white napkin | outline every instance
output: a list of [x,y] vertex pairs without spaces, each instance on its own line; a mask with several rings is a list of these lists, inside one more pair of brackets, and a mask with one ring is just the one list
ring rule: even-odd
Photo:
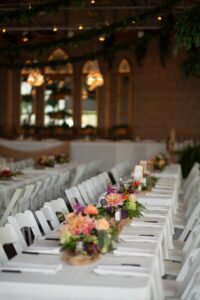
[[121,248],[120,247],[118,248],[114,250],[113,249],[113,254],[117,256],[139,256],[150,257],[154,257],[155,255],[155,253],[142,252],[141,249],[138,249],[138,252],[134,250],[136,249],[131,249]]
[[39,264],[31,263],[15,262],[9,261],[6,265],[0,268],[1,271],[5,270],[12,271],[31,272],[35,272],[44,273],[53,274],[57,272],[62,268],[62,264]]
[[120,234],[119,236],[119,240],[120,239],[125,242],[138,241],[152,242],[156,242],[156,244],[159,240],[159,238],[154,236],[153,237],[149,236],[142,236],[134,235],[136,236],[125,234]]
[[36,246],[32,246],[28,248],[24,251],[26,252],[30,252],[31,254],[31,252],[43,254],[60,254],[60,248],[61,250],[60,246],[58,247],[48,247]]
[[129,276],[140,276],[144,277],[149,276],[147,268],[143,268],[134,266],[114,265],[99,265],[93,270],[95,274],[102,275],[110,275]]

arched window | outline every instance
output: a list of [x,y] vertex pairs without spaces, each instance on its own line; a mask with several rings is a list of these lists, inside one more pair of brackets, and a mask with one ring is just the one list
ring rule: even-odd
[[[44,71],[45,75],[45,109],[44,122],[45,126],[65,126],[69,127],[73,126],[73,121],[72,98],[72,83],[73,67],[70,63],[66,65],[61,65],[53,67],[49,66],[45,67]],[[48,60],[51,61],[59,60],[63,60],[68,58],[68,56],[64,50],[58,48],[50,55]]]
[[128,125],[130,121],[131,101],[131,68],[130,64],[126,58],[123,58],[120,62],[118,66],[118,73],[117,78],[118,76],[117,91],[117,124],[120,125]]
[[[30,70],[25,68],[21,70],[21,106],[20,121],[20,125],[22,126],[26,126],[35,125],[36,116],[35,111],[35,90],[27,81],[30,71]],[[26,63],[31,63],[31,61],[26,61]]]
[[97,111],[97,98],[98,88],[93,89],[95,90],[90,91],[86,83],[86,78],[89,72],[92,70],[93,66],[93,62],[92,61],[88,61],[83,65],[82,72],[82,85],[81,92],[82,110],[81,123],[81,127],[84,128],[87,126],[90,126],[97,127],[98,120]]

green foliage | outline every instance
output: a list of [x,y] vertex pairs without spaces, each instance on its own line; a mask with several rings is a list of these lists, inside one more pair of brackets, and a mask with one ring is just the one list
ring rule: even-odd
[[188,175],[195,162],[199,162],[200,164],[200,144],[196,144],[194,145],[188,145],[184,150],[179,153],[178,152],[179,158],[179,162],[181,165],[183,177],[186,178]]
[[193,46],[198,47],[200,47],[200,4],[196,4],[198,5],[193,6],[182,13],[177,20],[176,25],[176,50],[177,52],[179,48],[183,47],[187,49],[188,50],[192,48]]
[[187,52],[187,57],[184,61],[182,65],[183,75],[184,73],[185,77],[190,78],[196,77],[196,78],[200,77],[200,48],[193,48]]

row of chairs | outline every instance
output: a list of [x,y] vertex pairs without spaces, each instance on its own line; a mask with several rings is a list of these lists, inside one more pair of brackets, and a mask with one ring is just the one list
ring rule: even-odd
[[113,167],[110,171],[111,177],[113,179],[113,183],[115,183],[119,181],[121,177],[122,178],[126,176],[131,174],[131,170],[132,171],[130,162],[126,161],[123,162],[118,163],[114,166]]
[[[165,262],[165,271],[166,275],[175,276],[173,279],[164,279],[163,282],[166,295],[166,299],[185,299],[189,300],[199,296],[199,290],[198,288],[200,280],[200,271],[199,267],[200,259],[200,224],[198,221],[198,214],[194,217],[189,216],[189,219],[193,218],[194,220],[193,224],[188,232],[188,237],[184,242],[181,237],[177,240],[174,240],[174,247],[171,251],[170,257]],[[21,232],[24,227],[30,227],[35,238],[37,239],[42,237],[42,233],[47,234],[60,226],[58,213],[66,214],[68,211],[67,205],[63,199],[57,199],[46,203],[45,203],[41,209],[35,212],[35,218],[32,212],[28,211],[18,214],[14,217],[10,216],[8,219],[9,223],[4,228],[0,228],[0,237],[4,237],[0,241],[1,245],[12,242],[14,244],[16,252],[19,253],[28,246]],[[195,184],[197,175],[199,178],[199,166],[195,167],[197,172],[192,171],[188,178],[183,185],[183,190],[184,202],[181,202],[177,210],[177,214],[174,218],[179,214],[179,209],[183,214],[183,206],[186,213],[193,202],[193,207],[196,207],[195,203],[200,202],[200,194],[198,188],[196,189],[191,188],[199,184],[199,182]],[[92,198],[88,199],[78,186],[73,188],[76,193],[71,189],[64,190],[72,207],[74,198],[81,204],[85,205],[92,202]],[[90,183],[94,185],[94,183],[99,186],[98,190],[100,194],[105,188],[108,182],[109,177],[106,173],[102,173],[90,179]],[[154,206],[151,210],[148,210],[147,214],[153,215],[157,215],[162,208]],[[7,260],[5,253],[2,247],[0,247],[0,253],[3,263]],[[194,201],[193,190],[197,191],[195,200]],[[84,185],[85,193],[87,191],[88,185]],[[89,194],[92,192],[89,189]],[[189,189],[191,192],[187,193]],[[164,212],[166,208],[161,211]],[[181,229],[184,231],[185,227]]]
[[30,208],[33,211],[43,206],[44,203],[50,199],[61,197],[65,197],[65,189],[75,183],[80,183],[84,179],[86,179],[98,173],[100,166],[100,161],[92,161],[91,163],[82,165],[74,166],[61,170],[59,174],[51,174],[47,176],[42,180],[38,180],[33,184],[26,185],[25,187],[16,189],[7,207],[3,207],[0,211],[0,226],[4,225],[9,215],[12,215],[18,212],[22,212]]
[[[163,282],[167,299],[188,299],[198,299],[199,293],[200,271],[198,267],[200,262],[200,224],[197,219],[200,214],[197,207],[200,200],[199,183],[199,166],[195,165],[183,185],[182,191],[183,201],[180,200],[174,219],[183,217],[184,214],[189,215],[184,228],[178,228],[184,232],[187,227],[187,237],[183,240],[181,234],[178,240],[174,240],[174,249],[171,250],[170,256],[165,263],[165,269],[166,275],[175,276],[175,279],[164,279]],[[17,253],[25,249],[30,242],[26,243],[21,231],[24,227],[30,227],[33,233],[35,239],[41,238],[42,234],[47,234],[60,226],[59,213],[67,214],[68,210],[66,203],[63,199],[57,199],[49,202],[45,203],[41,209],[35,212],[35,217],[31,211],[26,211],[23,213],[8,217],[9,224],[0,229],[0,245],[12,242]],[[65,190],[66,196],[73,209],[74,198],[83,205],[93,202],[100,193],[105,190],[107,184],[109,179],[107,173],[102,173],[85,181],[80,185]],[[153,216],[158,216],[160,211],[165,212],[166,208],[153,206],[144,213]],[[1,259],[3,263],[8,259],[5,254],[2,246],[0,250]],[[93,190],[97,194],[92,196],[92,186],[96,186]],[[197,211],[194,216],[193,211]],[[190,226],[187,225],[189,221]]]

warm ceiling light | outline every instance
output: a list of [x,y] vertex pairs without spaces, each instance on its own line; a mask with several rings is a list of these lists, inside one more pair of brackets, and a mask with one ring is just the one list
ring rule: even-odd
[[57,32],[58,30],[58,28],[57,27],[53,27],[53,32]]
[[44,82],[44,77],[41,73],[39,69],[32,69],[31,71],[30,69],[29,77],[28,75],[27,82],[32,86],[41,86]]
[[95,4],[95,0],[91,0],[91,4]]
[[22,41],[26,43],[27,41],[28,43],[28,39],[29,40],[27,36],[24,36],[22,39]]
[[158,21],[161,21],[162,19],[161,15],[160,17],[159,15],[157,18]]
[[99,36],[99,41],[103,42],[104,40],[105,42],[105,36]]
[[78,29],[81,30],[83,30],[83,25],[79,25]]
[[92,62],[90,71],[86,78],[86,83],[88,86],[89,91],[92,91],[97,87],[103,86],[104,82],[104,80],[103,76],[100,71],[98,61],[96,60]]
[[6,33],[7,31],[6,27],[5,29],[4,27],[2,30],[3,33]]

